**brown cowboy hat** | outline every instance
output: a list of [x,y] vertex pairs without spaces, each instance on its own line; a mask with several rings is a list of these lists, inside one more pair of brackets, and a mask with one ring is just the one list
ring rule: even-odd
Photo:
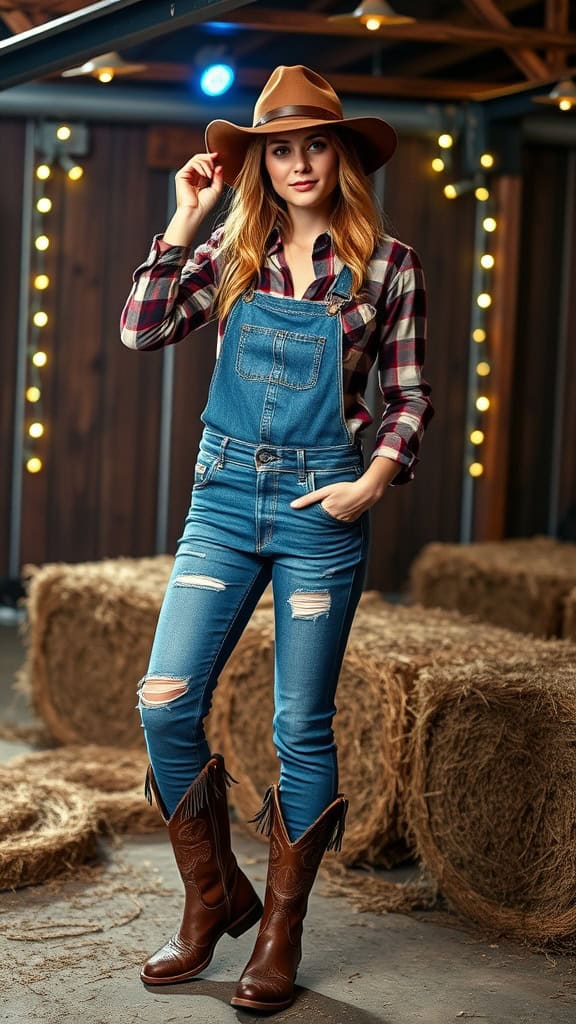
[[394,128],[386,121],[378,117],[344,118],[340,100],[331,85],[317,73],[302,65],[288,66],[280,65],[271,74],[255,104],[252,127],[242,127],[225,120],[213,120],[207,126],[205,136],[207,152],[218,152],[225,182],[232,185],[242,167],[247,150],[254,136],[328,124],[335,128],[343,126],[351,133],[364,169],[368,175],[388,161],[395,151],[398,139]]

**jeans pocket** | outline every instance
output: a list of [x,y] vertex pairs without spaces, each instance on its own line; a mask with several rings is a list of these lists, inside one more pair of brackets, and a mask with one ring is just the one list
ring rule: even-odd
[[218,458],[215,456],[208,457],[201,452],[194,468],[194,473],[193,490],[197,490],[206,486],[213,477],[218,467]]
[[[312,472],[312,485],[311,490],[319,489],[322,487],[342,482],[354,482],[361,476],[364,471],[362,466],[349,466],[344,469],[330,469]],[[326,509],[322,502],[326,499],[322,499],[314,503],[312,507],[318,509],[321,516],[332,523],[342,527],[358,527],[362,516],[357,517],[355,520],[351,521],[340,519],[333,515]]]

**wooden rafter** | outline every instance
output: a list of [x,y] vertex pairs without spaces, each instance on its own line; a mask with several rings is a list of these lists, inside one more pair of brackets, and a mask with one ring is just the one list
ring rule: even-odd
[[[450,47],[434,47],[423,53],[415,53],[411,56],[405,57],[402,62],[402,70],[404,74],[417,76],[422,75],[432,74],[475,57],[478,51],[472,46],[464,44]],[[499,0],[500,9],[508,15],[533,6],[538,0]],[[472,25],[477,24],[477,16],[463,6],[460,11],[451,13],[450,20],[451,24],[466,25]]]
[[[439,79],[379,75],[330,73],[330,82],[341,95],[360,94],[404,98],[424,98],[430,100],[473,100],[480,101],[518,93],[526,89],[526,83],[495,83],[471,80]],[[130,75],[133,80],[164,82],[189,82],[193,69],[191,65],[159,62],[148,62],[142,70]],[[240,68],[237,73],[238,86],[259,90],[268,79],[270,72],[269,67],[256,68]],[[45,78],[52,79],[60,78],[58,73]],[[546,81],[554,82],[554,76],[549,76]],[[92,81],[91,76],[86,76],[86,81]]]
[[34,27],[34,23],[27,14],[15,8],[0,10],[0,18],[15,35],[28,30]]
[[[241,59],[249,54],[268,47],[273,44],[274,34],[270,32],[266,33],[256,33],[250,36],[246,34],[244,37],[237,40],[234,48],[234,52],[236,59]],[[333,0],[313,0],[308,4],[306,9],[312,13],[321,14],[329,10],[333,5]]]
[[[553,47],[576,52],[576,34],[557,32],[520,27],[501,28],[454,25],[439,21],[417,21],[413,23],[385,25],[371,34],[373,38],[452,44],[463,42],[471,44],[480,49],[497,47],[516,49]],[[332,21],[320,15],[298,10],[280,10],[249,6],[218,17],[219,24],[229,24],[248,30],[300,35],[360,37],[366,38],[366,30],[363,25],[348,22]]]
[[[530,48],[511,49],[508,45],[503,48],[513,62],[528,79],[543,79],[549,71],[549,65],[545,62]],[[495,28],[508,29],[515,32],[516,30],[504,13],[498,8],[493,0],[465,0],[466,6],[477,14],[480,19]]]
[[[569,0],[546,0],[546,15],[545,19],[546,29],[555,32],[568,32],[569,24]],[[566,67],[566,53],[559,50],[546,50],[546,59],[549,66],[552,70],[560,76]]]

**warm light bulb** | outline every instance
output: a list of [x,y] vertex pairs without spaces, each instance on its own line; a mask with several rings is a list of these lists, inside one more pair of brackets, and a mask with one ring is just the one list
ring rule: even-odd
[[26,391],[26,398],[30,403],[34,403],[40,400],[41,394],[40,389],[35,386],[29,386]]
[[493,268],[494,264],[494,257],[490,254],[483,254],[480,259],[481,266],[485,269],[489,269]]
[[494,156],[490,153],[483,153],[480,157],[480,163],[482,167],[488,168],[492,167],[494,163]]
[[490,406],[490,400],[485,396],[479,396],[476,401],[476,407],[479,411],[483,412],[487,411]]
[[482,464],[478,462],[473,462],[469,468],[469,472],[472,477],[478,477],[482,475],[484,471],[484,468]]
[[38,199],[36,206],[37,210],[41,213],[45,213],[49,212],[52,208],[52,202],[50,198],[45,196]]
[[443,191],[446,198],[452,199],[456,198],[457,194],[456,187],[452,184],[448,184],[444,187]]
[[103,70],[98,73],[98,80],[102,83],[108,83],[112,81],[114,76],[113,72],[110,70]]
[[486,339],[486,331],[482,328],[477,328],[473,331],[472,336],[473,340],[478,343],[484,342]]
[[46,365],[47,361],[47,354],[43,351],[40,350],[35,352],[32,358],[33,364],[38,367],[42,367]]
[[44,274],[37,274],[34,279],[34,287],[38,290],[44,290],[48,288],[50,283],[49,275]]
[[40,235],[36,237],[34,245],[38,251],[44,251],[48,249],[50,243],[49,238],[45,235]]
[[58,127],[56,131],[56,137],[61,141],[66,141],[71,138],[72,132],[68,125],[63,124]]
[[44,311],[39,311],[34,314],[33,318],[33,322],[35,326],[41,328],[46,326],[48,322],[48,314]]
[[34,422],[30,424],[28,431],[29,435],[34,438],[40,438],[44,433],[44,425],[40,422]]
[[486,308],[491,305],[492,299],[489,293],[480,293],[477,297],[477,302],[478,306],[482,308]]
[[453,138],[451,134],[447,133],[443,133],[438,137],[437,141],[440,148],[447,149],[452,147],[453,143]]
[[364,23],[367,30],[371,31],[375,31],[379,29],[381,25],[380,19],[376,17],[369,17]]
[[485,376],[489,375],[491,370],[490,365],[488,362],[483,361],[478,363],[476,367],[476,371],[479,376]]
[[487,188],[480,186],[475,189],[475,197],[480,201],[485,201],[489,199],[490,194]]
[[482,225],[485,231],[492,232],[496,229],[497,223],[494,217],[487,217],[483,219]]
[[36,174],[37,178],[41,180],[45,180],[50,177],[51,173],[51,169],[49,165],[45,164],[40,164],[36,169]]
[[573,105],[573,101],[567,98],[562,98],[558,104],[559,109],[563,111],[570,111]]
[[84,174],[84,169],[79,165],[74,165],[67,171],[67,175],[70,180],[73,181],[79,180]]
[[470,436],[470,440],[472,444],[477,445],[481,444],[484,440],[484,432],[478,429],[476,429],[471,432]]
[[443,171],[445,167],[445,162],[439,157],[437,157],[432,160],[431,164],[432,168],[435,172],[439,172]]
[[32,457],[27,460],[26,465],[27,470],[31,473],[35,473],[39,472],[42,468],[42,462],[40,458],[36,457]]

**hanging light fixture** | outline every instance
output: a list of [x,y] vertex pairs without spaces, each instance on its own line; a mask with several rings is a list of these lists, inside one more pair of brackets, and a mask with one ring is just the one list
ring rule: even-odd
[[532,97],[532,101],[556,106],[563,111],[568,111],[576,106],[576,84],[572,78],[567,78],[558,82],[547,95]]
[[62,72],[62,77],[89,76],[97,78],[101,83],[110,83],[116,75],[123,75],[135,73],[146,69],[146,65],[127,63],[118,53],[112,51],[96,57],[79,66],[68,69]]
[[414,18],[396,13],[386,0],[364,0],[352,13],[329,16],[328,21],[334,21],[353,20],[358,21],[365,26],[368,31],[375,31],[387,25],[415,22]]

